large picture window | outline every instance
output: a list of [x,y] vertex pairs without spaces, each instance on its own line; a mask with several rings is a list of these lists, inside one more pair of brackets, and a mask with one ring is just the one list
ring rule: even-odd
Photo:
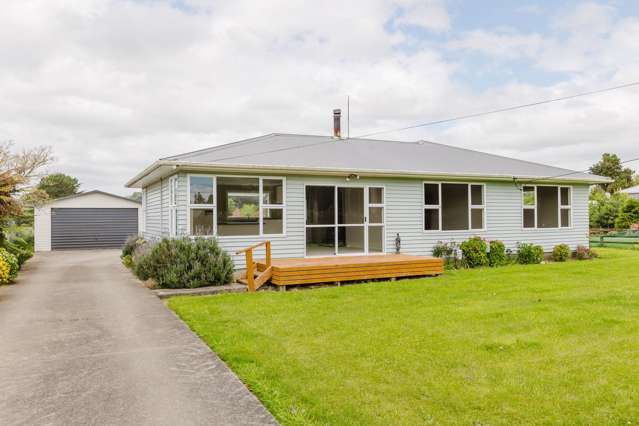
[[196,236],[243,236],[280,235],[284,233],[285,201],[284,178],[277,178],[189,175],[189,204],[190,234]]
[[454,183],[423,183],[424,205],[423,204],[424,215],[423,230],[428,231],[484,230],[485,226],[485,202],[484,185],[480,184]]
[[524,228],[541,229],[567,227],[571,227],[571,214],[572,192],[570,187],[542,185],[527,185],[522,187],[522,220]]

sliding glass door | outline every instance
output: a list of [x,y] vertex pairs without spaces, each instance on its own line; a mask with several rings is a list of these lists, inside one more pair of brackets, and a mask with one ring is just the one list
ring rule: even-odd
[[384,227],[383,188],[376,187],[306,186],[306,256],[354,255],[359,254],[384,252]]

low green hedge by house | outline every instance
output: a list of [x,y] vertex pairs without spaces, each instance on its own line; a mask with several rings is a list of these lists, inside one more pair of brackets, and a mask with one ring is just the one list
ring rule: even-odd
[[135,242],[125,246],[123,250],[123,261],[126,265],[131,267],[136,276],[142,280],[153,279],[160,288],[195,288],[204,286],[223,285],[232,282],[234,267],[231,257],[218,246],[216,239],[194,238],[165,238],[156,243],[150,243],[138,237]]

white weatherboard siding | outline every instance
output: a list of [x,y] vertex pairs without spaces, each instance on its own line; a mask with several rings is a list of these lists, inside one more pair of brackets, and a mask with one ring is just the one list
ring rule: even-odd
[[[572,227],[559,229],[522,229],[522,192],[513,183],[501,182],[485,182],[486,229],[482,231],[423,231],[423,179],[378,179],[368,178],[347,182],[342,178],[307,176],[286,176],[286,236],[254,237],[218,237],[219,244],[232,255],[237,268],[244,268],[244,257],[235,255],[236,251],[266,239],[272,240],[273,257],[303,257],[305,253],[305,185],[380,186],[385,187],[385,217],[386,253],[394,252],[396,234],[400,233],[402,253],[431,255],[433,246],[439,241],[451,241],[460,242],[474,235],[478,235],[488,239],[498,239],[504,242],[508,248],[515,250],[517,242],[528,242],[542,245],[545,251],[551,251],[556,244],[567,243],[573,250],[578,245],[588,245],[588,185],[572,185]],[[168,179],[163,179],[164,192],[160,190],[160,181],[147,187],[146,235],[150,237],[169,236]],[[178,235],[187,235],[187,173],[179,173],[178,180],[177,218]],[[482,183],[478,180],[471,183]],[[263,256],[258,252],[257,257]]]

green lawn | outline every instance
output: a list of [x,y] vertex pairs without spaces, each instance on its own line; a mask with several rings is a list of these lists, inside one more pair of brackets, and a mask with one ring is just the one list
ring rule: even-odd
[[169,305],[216,351],[283,424],[491,424],[639,424],[639,251],[599,249],[600,260],[447,272],[442,277],[290,292],[266,292],[205,297],[170,298]]

